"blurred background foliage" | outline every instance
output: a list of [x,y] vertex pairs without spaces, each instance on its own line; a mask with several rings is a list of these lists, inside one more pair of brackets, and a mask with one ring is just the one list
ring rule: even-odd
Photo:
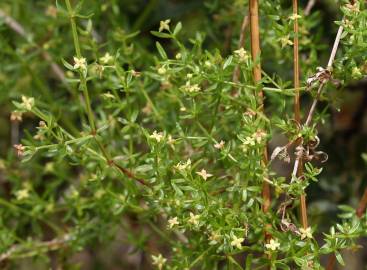
[[[35,162],[31,165],[20,163],[17,159],[12,146],[36,131],[35,126],[38,121],[31,115],[24,115],[21,123],[17,125],[10,121],[10,115],[14,108],[11,101],[17,99],[22,95],[33,96],[44,103],[39,106],[49,108],[67,126],[71,128],[76,124],[81,125],[82,121],[76,113],[82,109],[79,102],[72,102],[75,98],[73,91],[56,76],[50,65],[53,61],[62,67],[62,58],[74,56],[74,51],[68,18],[56,9],[55,1],[41,0],[1,0],[0,11],[10,16],[22,26],[24,30],[18,29],[18,33],[4,22],[4,17],[0,18],[0,194],[4,198],[11,188],[8,179],[21,186],[20,174],[47,182],[50,176],[45,169],[53,170],[51,164]],[[91,54],[96,52],[92,48],[97,47],[103,51],[123,51],[123,62],[127,65],[133,65],[137,71],[150,64],[154,64],[158,55],[155,45],[157,38],[151,35],[150,31],[158,29],[160,20],[170,19],[175,23],[181,21],[184,26],[181,33],[181,40],[188,40],[200,34],[205,37],[203,48],[210,50],[217,50],[224,57],[237,49],[242,21],[247,12],[245,0],[103,0],[86,0],[83,6],[83,14],[92,14],[94,43],[81,37],[84,50]],[[308,200],[310,212],[314,219],[310,223],[318,223],[325,229],[330,226],[330,221],[335,219],[337,214],[337,204],[347,204],[356,206],[366,185],[366,172],[362,154],[366,151],[367,115],[367,91],[365,81],[355,81],[345,87],[343,91],[337,90],[332,93],[333,106],[322,104],[320,109],[327,118],[320,130],[321,149],[329,154],[329,159],[320,178],[319,184],[312,184],[308,189]],[[340,20],[339,1],[323,0],[317,1],[311,12],[312,20],[308,20],[300,29],[311,34],[301,38],[302,80],[314,72],[315,63],[325,63],[337,29],[334,20]],[[84,269],[149,269],[146,259],[129,245],[125,228],[119,228],[117,232],[109,232],[106,226],[106,233],[112,241],[89,246],[70,260],[81,264]],[[274,36],[282,36],[282,32],[288,30],[277,28],[273,20],[263,16],[260,23],[262,27],[262,55],[267,58],[262,67],[270,74],[275,72],[282,78],[285,86],[289,86],[292,79],[292,49],[283,50],[281,42],[274,44]],[[30,260],[14,262],[14,269],[43,269],[40,262],[32,260],[32,267],[29,266]],[[59,174],[60,178],[76,177],[77,172],[62,169],[63,163],[59,163],[55,174]],[[269,112],[282,110],[290,104],[271,102],[273,107],[267,108]],[[170,56],[174,56],[175,49],[170,50],[170,41],[160,40]],[[282,9],[291,10],[291,1],[282,1]],[[363,259],[363,254],[349,259],[350,263]],[[307,108],[310,101],[307,97],[302,100],[302,107]],[[245,36],[245,47],[249,48],[248,30]],[[39,173],[23,173],[31,167]],[[307,58],[302,50],[302,44],[307,45]],[[129,227],[137,230],[133,218]],[[82,20],[84,27],[88,28],[88,19]],[[308,1],[301,1],[301,8],[305,7]],[[270,9],[274,12],[273,7],[263,6],[263,10]],[[360,261],[355,263],[363,266],[366,262]],[[356,267],[351,266],[347,269],[365,269]],[[96,59],[103,55],[92,55]],[[367,252],[361,251],[366,257]],[[42,183],[37,187],[42,189]],[[0,231],[2,221],[0,217]]]

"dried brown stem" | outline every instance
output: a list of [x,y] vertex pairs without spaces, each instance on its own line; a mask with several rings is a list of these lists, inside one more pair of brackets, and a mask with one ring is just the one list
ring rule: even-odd
[[129,178],[137,181],[141,184],[145,186],[150,186],[144,181],[146,180],[137,177],[130,171],[117,164],[113,161],[110,161],[110,164],[120,171],[123,174]]
[[[338,30],[334,43],[329,60],[327,65],[327,69],[331,71],[332,69],[333,62],[334,62],[337,51],[341,38],[343,31],[343,26],[341,25]],[[315,110],[317,103],[326,83],[327,82],[321,82],[319,86],[316,97],[315,98],[312,104],[307,117],[306,121],[304,125],[309,126],[312,120]],[[332,270],[334,267],[336,258],[334,254],[329,257],[327,265],[326,270]],[[297,171],[300,161],[300,157],[297,157],[297,158],[294,165],[294,170],[292,171]],[[367,203],[367,197],[366,200],[366,205]],[[363,202],[363,197],[362,200]]]
[[[257,84],[261,81],[261,65],[259,60],[261,51],[260,50],[260,42],[259,25],[258,4],[258,0],[250,0],[249,5],[250,22],[251,36],[251,48],[252,60],[257,63],[255,64],[253,70],[253,75],[254,83]],[[259,100],[262,106],[263,100],[263,92],[261,88],[258,93],[258,94],[260,98]]]
[[[310,109],[307,116],[304,126],[308,126],[311,124],[316,107],[320,96],[327,82],[328,81],[324,81],[320,83],[316,96],[314,99]],[[334,43],[332,51],[327,65],[327,69],[331,71],[333,63],[335,59],[336,53],[340,42],[341,36],[343,32],[343,26],[339,26],[339,27]],[[296,161],[295,161],[292,175],[292,179],[295,177],[301,162],[301,156],[297,156]]]
[[35,255],[39,253],[40,250],[44,250],[44,252],[46,252],[59,249],[65,247],[68,242],[72,241],[72,236],[68,234],[65,235],[65,236],[48,241],[40,242],[33,245],[31,251],[27,245],[15,245],[10,248],[5,252],[1,254],[0,255],[0,262],[4,261],[13,257],[13,256],[18,257],[24,258],[25,257],[30,257]]
[[360,201],[357,209],[356,212],[358,218],[361,218],[365,212],[367,205],[367,186],[364,191],[364,193]]
[[309,0],[306,6],[304,13],[306,16],[310,14],[313,7],[316,3],[316,0]]
[[[251,51],[252,59],[256,64],[253,69],[253,78],[255,84],[259,84],[261,80],[261,76],[260,51],[260,45],[259,22],[259,17],[258,8],[259,10],[258,0],[249,0],[249,8],[251,40]],[[270,187],[268,182],[264,181],[262,189],[263,205],[263,212],[268,212],[270,205],[271,200],[270,193]],[[263,109],[264,97],[262,89],[259,89],[258,94],[260,107]],[[263,155],[263,164],[265,167],[268,162],[268,157],[267,150],[265,147]]]

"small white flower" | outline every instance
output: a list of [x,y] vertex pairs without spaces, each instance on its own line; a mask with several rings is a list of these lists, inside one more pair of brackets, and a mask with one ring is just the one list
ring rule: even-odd
[[102,64],[108,64],[113,58],[107,51],[104,56],[100,58],[100,60]]
[[290,39],[290,36],[288,35],[286,36],[285,36],[281,38],[279,38],[280,43],[281,41],[282,48],[283,48],[288,45],[293,45],[293,43]]
[[102,94],[103,97],[107,99],[115,99],[115,96],[108,91],[107,93]]
[[209,238],[210,242],[209,241],[209,245],[216,245],[219,241],[221,237],[221,235],[217,232],[212,232]]
[[351,11],[357,13],[360,11],[359,4],[358,0],[357,2],[356,0],[354,4],[349,4],[351,3],[346,4],[345,7],[346,8]]
[[352,72],[352,77],[356,79],[357,79],[363,76],[361,71],[362,70],[357,67],[353,67]]
[[212,63],[211,62],[207,60],[207,62],[206,60],[204,64],[206,65],[204,66],[211,67],[212,65]]
[[204,169],[203,168],[200,172],[196,172],[197,174],[201,176],[204,180],[208,180],[206,179],[213,176],[213,175],[209,173],[206,173],[208,172]]
[[165,30],[169,31],[170,29],[169,25],[170,21],[170,19],[166,19],[168,20],[160,21],[160,22],[159,32],[163,32],[161,31]]
[[254,140],[258,143],[262,143],[261,142],[266,135],[267,134],[263,131],[259,129],[259,130],[256,131],[253,135]]
[[22,100],[21,106],[25,109],[30,111],[34,105],[35,101],[33,97],[22,96],[21,98]]
[[158,142],[160,142],[163,138],[164,136],[162,132],[159,132],[159,133],[156,131],[155,130],[151,136],[150,134],[150,138],[154,139]]
[[13,111],[10,116],[10,120],[13,121],[21,122],[22,120],[22,112],[17,111]]
[[273,251],[277,250],[280,246],[280,244],[277,239],[273,240],[275,239],[272,239],[268,242],[270,243],[265,244],[265,246],[266,248],[271,250]]
[[80,58],[76,57],[72,58],[74,59],[74,64],[73,68],[75,69],[86,70],[87,66],[86,59],[82,57]]
[[244,48],[240,48],[240,49],[234,51],[235,55],[237,55],[240,61],[240,62],[244,62],[250,58],[250,57],[248,53]]
[[255,144],[255,138],[251,136],[249,136],[245,138],[243,142],[243,145],[248,146],[246,145],[254,146]]
[[232,246],[236,247],[237,249],[241,249],[242,247],[242,243],[244,240],[244,238],[236,238],[238,237],[234,235],[232,238],[231,245]]
[[177,225],[179,225],[178,218],[176,217],[172,217],[174,218],[170,218],[168,221],[168,227],[171,229]]
[[188,81],[185,86],[182,87],[184,91],[191,93],[198,92],[201,90],[198,84],[195,84],[191,85],[190,81]]
[[166,69],[164,67],[160,67],[159,69],[158,67],[158,74],[163,75],[166,73]]
[[29,197],[29,190],[27,189],[23,189],[16,191],[15,195],[18,201],[19,200],[25,199]]
[[190,217],[188,221],[190,224],[197,226],[199,223],[199,221],[200,215],[196,215],[191,212],[190,213]]
[[25,146],[24,146],[21,144],[15,144],[14,147],[17,153],[18,157],[24,156],[23,155],[25,150]]
[[168,145],[170,145],[174,150],[175,146],[174,145],[176,140],[172,138],[172,135],[168,135],[167,140]]
[[177,53],[175,57],[177,60],[181,59],[182,58],[182,54],[181,53]]
[[181,171],[185,170],[191,166],[191,161],[189,158],[185,163],[181,162],[180,162],[176,165],[175,166],[176,169],[180,171]]
[[310,227],[309,227],[305,229],[304,228],[300,228],[299,230],[302,241],[303,240],[307,238],[311,239],[313,238],[312,233],[312,231]]
[[151,256],[153,261],[152,264],[157,266],[159,270],[161,270],[166,262],[168,260],[166,259],[160,254],[158,256],[154,256],[154,255]]
[[222,139],[220,142],[215,144],[214,147],[217,149],[222,149],[224,147],[225,143]]
[[302,18],[303,17],[298,14],[295,13],[290,16],[289,17],[290,20],[293,20]]

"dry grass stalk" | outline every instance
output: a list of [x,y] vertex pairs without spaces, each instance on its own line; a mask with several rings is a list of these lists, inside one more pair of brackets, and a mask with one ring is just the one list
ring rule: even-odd
[[[259,60],[260,56],[260,44],[259,21],[259,15],[258,11],[259,7],[258,0],[250,0],[249,5],[250,26],[251,38],[251,51],[252,59],[256,64],[253,69],[253,75],[254,83],[257,84],[261,81],[262,76],[261,69],[261,65]],[[262,189],[263,205],[263,210],[265,213],[269,211],[271,199],[270,194],[270,188],[269,183],[264,181]],[[258,89],[259,104],[263,111],[264,109],[264,95],[262,89]],[[268,162],[268,157],[267,150],[265,147],[263,155],[263,164],[265,167]]]
[[[296,89],[295,93],[294,102],[294,118],[299,125],[301,123],[300,108],[300,94],[299,90],[300,86],[300,81],[299,58],[299,34],[298,19],[296,15],[298,15],[298,0],[293,0],[294,30],[294,38],[293,42],[294,44],[293,49],[294,55],[293,59],[294,63],[294,88]],[[308,227],[307,210],[306,199],[306,195],[302,194],[300,197],[300,201],[301,209],[300,207],[302,225],[305,229]],[[303,175],[303,169],[302,162],[301,160],[297,170],[295,174],[299,177]],[[297,145],[302,142],[299,141]]]

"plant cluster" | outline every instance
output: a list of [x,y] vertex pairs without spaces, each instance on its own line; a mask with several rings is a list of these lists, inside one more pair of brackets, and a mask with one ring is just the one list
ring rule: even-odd
[[[367,13],[364,1],[339,1],[341,19],[335,23],[339,30],[334,41],[323,40],[319,12],[306,13],[300,8],[298,13],[281,1],[259,1],[261,55],[254,54],[255,21],[251,19],[247,9],[258,1],[206,1],[206,12],[213,13],[223,25],[235,24],[237,33],[220,52],[216,47],[216,38],[221,37],[220,23],[211,27],[213,32],[204,33],[197,24],[195,32],[185,30],[185,24],[165,18],[149,33],[140,33],[141,22],[123,28],[117,19],[123,12],[114,1],[97,1],[89,7],[82,1],[59,0],[47,6],[45,14],[34,20],[34,25],[50,24],[47,30],[52,38],[42,44],[22,28],[18,28],[19,41],[4,39],[1,45],[5,58],[14,61],[0,75],[0,80],[5,82],[4,88],[21,89],[31,83],[30,90],[9,94],[14,106],[10,118],[13,126],[25,128],[20,142],[14,142],[15,151],[0,161],[0,170],[6,184],[1,189],[0,208],[0,259],[10,268],[18,258],[36,257],[48,265],[50,252],[55,252],[66,269],[74,269],[67,257],[85,248],[107,243],[123,230],[127,241],[137,250],[149,254],[149,260],[158,269],[316,269],[324,269],[320,262],[321,255],[330,254],[343,266],[342,249],[359,249],[357,239],[366,235],[367,221],[363,201],[359,212],[347,205],[341,205],[339,218],[331,228],[321,234],[312,218],[308,221],[305,206],[298,214],[299,204],[304,206],[308,186],[319,179],[327,154],[320,150],[317,126],[328,120],[327,111],[317,112],[318,100],[333,107],[338,105],[337,94],[347,84],[367,75]],[[300,80],[296,86],[292,81],[295,53],[294,48],[299,49],[298,69]],[[1,12],[2,24],[15,28],[13,18]],[[305,100],[297,115],[293,115],[294,100],[301,98]],[[109,19],[112,29],[105,33],[98,32],[105,25],[104,16]],[[4,76],[13,71],[15,80],[6,80]],[[279,167],[290,168],[286,175],[279,173]],[[52,79],[44,80],[41,72],[47,72]],[[134,3],[126,5],[134,10]],[[328,58],[319,57],[332,53]]]

